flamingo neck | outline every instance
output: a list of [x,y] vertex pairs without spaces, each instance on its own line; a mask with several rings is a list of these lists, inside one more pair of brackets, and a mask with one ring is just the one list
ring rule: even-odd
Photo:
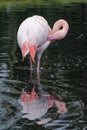
[[53,40],[59,40],[63,39],[66,35],[68,31],[69,27],[68,23],[64,20],[62,19],[60,20],[59,20],[56,22],[55,23],[53,27],[52,31],[50,31],[48,38],[48,39],[52,41]]

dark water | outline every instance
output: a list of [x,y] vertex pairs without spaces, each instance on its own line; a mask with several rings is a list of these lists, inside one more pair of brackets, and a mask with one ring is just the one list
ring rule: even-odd
[[[86,130],[87,128],[87,4],[70,4],[68,5],[63,5],[47,6],[43,6],[27,7],[27,5],[25,9],[10,9],[9,7],[5,10],[0,10],[0,130],[33,130],[35,129],[42,130]],[[70,26],[68,34],[66,38],[61,41],[57,41],[48,48],[45,52],[42,57],[40,77],[41,77],[41,85],[37,85],[36,62],[33,66],[33,79],[31,84],[30,79],[29,61],[27,56],[23,63],[21,60],[21,53],[19,48],[17,45],[16,36],[17,30],[21,22],[26,18],[35,14],[41,15],[46,18],[48,22],[51,27],[56,20],[62,18],[67,20]],[[57,113],[55,105],[48,109],[48,111],[40,118],[44,119],[51,118],[51,120],[47,123],[41,125],[37,125],[36,120],[31,120],[24,118],[22,118],[21,107],[19,100],[23,88],[29,93],[35,84],[39,90],[39,94],[48,94],[55,97],[58,101],[65,102],[68,111],[64,113]],[[44,100],[38,100],[40,101],[45,102],[45,98]],[[43,105],[44,108],[44,103]]]

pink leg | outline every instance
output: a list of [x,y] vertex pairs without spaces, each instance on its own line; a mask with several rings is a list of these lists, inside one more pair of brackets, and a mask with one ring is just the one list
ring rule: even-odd
[[40,83],[40,59],[38,59],[37,64],[37,75],[38,83]]
[[29,57],[30,59],[30,70],[32,70],[32,61],[31,57]]
[[37,72],[37,76],[38,84],[40,84],[40,72]]
[[30,56],[30,82],[32,82],[32,60]]
[[40,59],[38,59],[37,64],[37,72],[40,72]]

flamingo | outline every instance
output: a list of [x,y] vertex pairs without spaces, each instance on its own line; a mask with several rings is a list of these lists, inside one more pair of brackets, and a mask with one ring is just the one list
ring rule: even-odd
[[39,72],[40,68],[40,60],[43,53],[53,41],[58,40],[59,40],[63,39],[66,35],[68,31],[69,27],[68,23],[65,20],[61,19],[55,22],[53,26],[53,27],[52,31],[51,28],[48,24],[48,22],[41,16],[35,15],[31,17],[29,17],[22,22],[18,29],[17,36],[17,41],[22,53],[22,59],[23,61],[27,54],[31,55],[30,56],[30,69],[32,69],[32,62],[35,62],[34,57],[35,59],[35,53],[37,56],[37,72]]

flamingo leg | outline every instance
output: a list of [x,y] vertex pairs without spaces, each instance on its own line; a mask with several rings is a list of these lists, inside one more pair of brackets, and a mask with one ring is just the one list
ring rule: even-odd
[[30,61],[30,82],[32,82],[32,61],[31,57],[29,57]]
[[38,85],[40,82],[40,58],[38,58],[37,61],[37,75]]
[[43,53],[47,48],[50,44],[50,41],[47,41],[47,42],[43,44],[43,45],[38,48],[37,49],[37,75],[38,83],[40,83],[40,63],[41,57]]
[[38,57],[37,64],[37,72],[40,72],[40,59]]
[[37,71],[40,71],[40,60],[43,53],[48,47],[50,45],[50,41],[45,42],[42,46],[41,45],[38,49],[37,47]]
[[31,57],[29,57],[30,61],[30,70],[32,70],[32,61]]

